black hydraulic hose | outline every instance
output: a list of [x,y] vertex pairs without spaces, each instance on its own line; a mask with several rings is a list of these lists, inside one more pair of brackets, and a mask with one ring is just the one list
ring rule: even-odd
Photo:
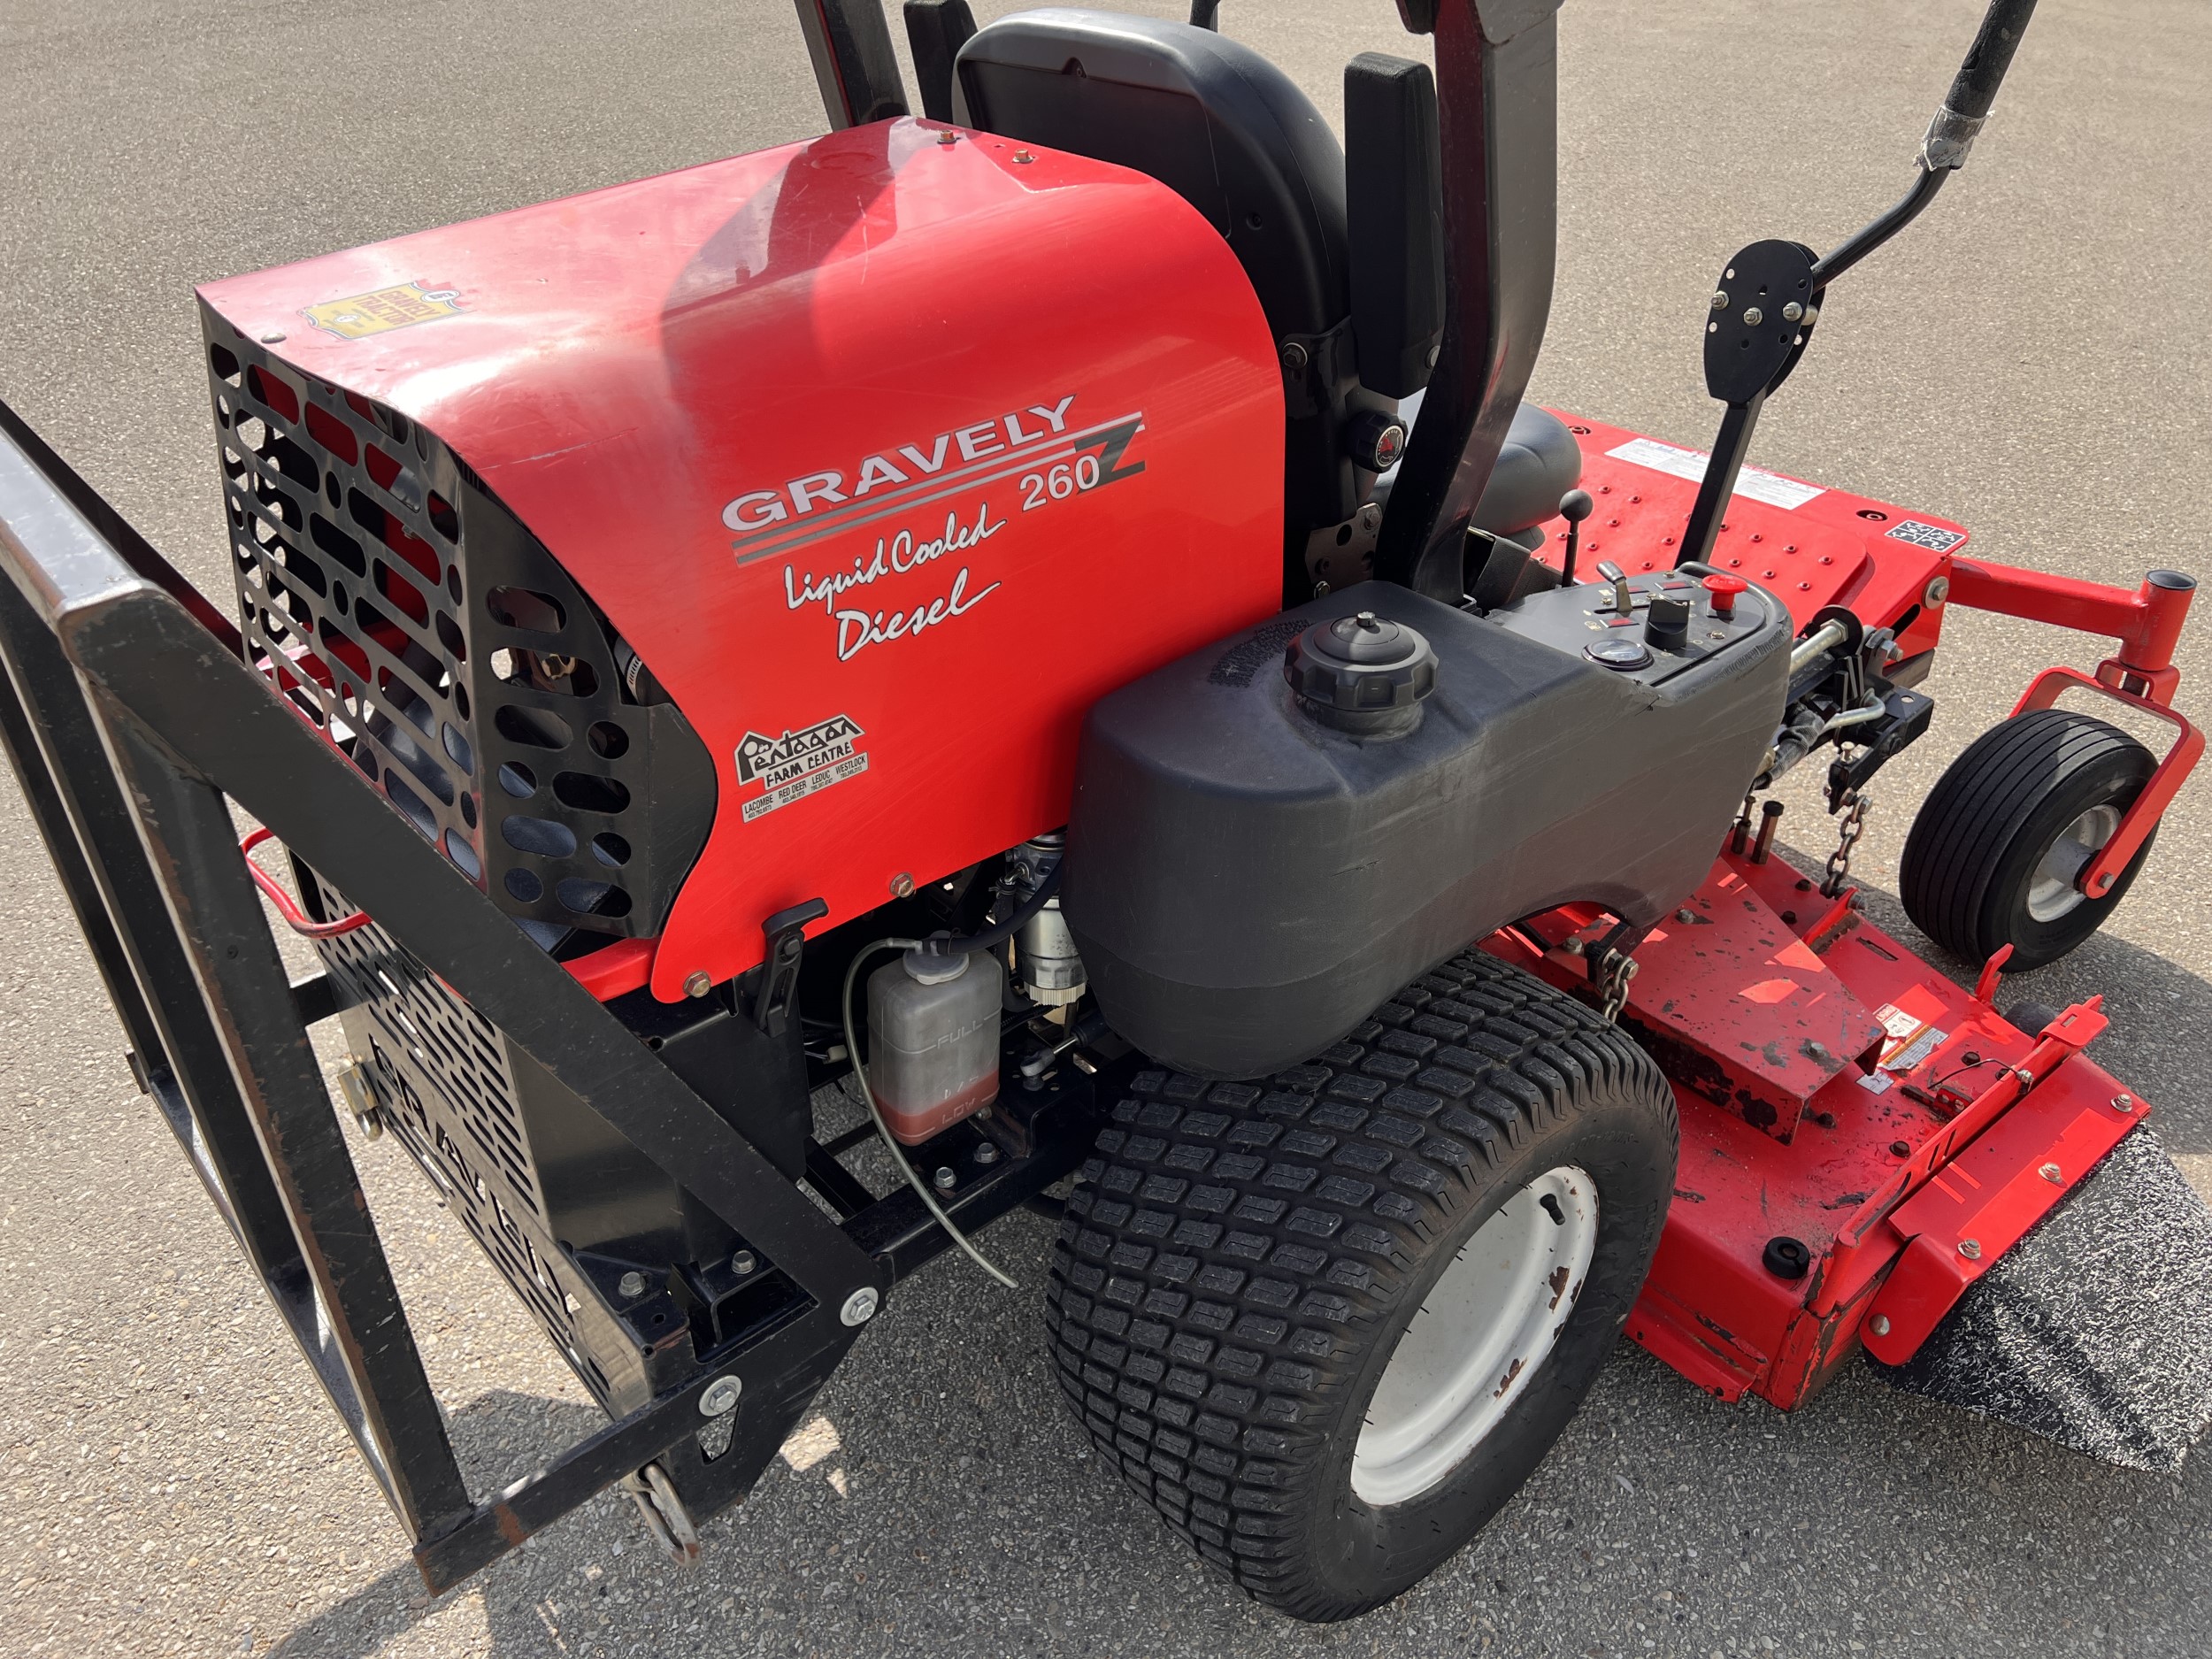
[[1985,123],[2038,0],[1991,0],[1975,37],[1924,140],[1918,161],[1921,174],[1903,198],[1816,264],[1810,274],[1816,291],[1865,257],[1909,224],[1931,203],[1950,173],[1964,166],[1975,138]]
[[967,939],[940,937],[921,941],[917,949],[925,955],[946,956],[957,956],[994,949],[1013,936],[1028,921],[1039,913],[1057,891],[1064,864],[1056,863],[1033,892],[1010,918]]
[[2038,0],[1993,0],[1945,99],[1945,108],[1958,117],[1978,122],[1987,116]]

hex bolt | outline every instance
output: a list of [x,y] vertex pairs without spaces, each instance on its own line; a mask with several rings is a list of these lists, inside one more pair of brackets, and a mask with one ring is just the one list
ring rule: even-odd
[[700,1396],[699,1408],[702,1415],[710,1417],[720,1417],[736,1407],[741,1394],[742,1385],[741,1377],[732,1374],[719,1378],[709,1385]]
[[2133,1098],[2128,1093],[2114,1096],[2110,1103],[2115,1110],[2124,1112],[2131,1112],[2134,1108]]
[[1793,323],[1799,321],[1804,316],[1804,307],[1797,302],[1792,301],[1783,306],[1781,315],[1785,320]]
[[1747,307],[1743,314],[1743,320],[1747,326],[1758,326],[1763,320],[1763,313],[1758,307]]
[[957,143],[959,135],[956,132],[945,131],[938,134],[937,142],[941,146],[950,146]]
[[1978,1240],[1967,1239],[1960,1240],[1957,1248],[1960,1255],[1968,1260],[1979,1260],[1982,1255],[1982,1247]]
[[730,1269],[733,1275],[742,1278],[752,1274],[757,1267],[757,1260],[754,1253],[748,1249],[740,1249],[733,1254],[730,1261]]
[[864,1286],[850,1293],[841,1309],[840,1317],[842,1323],[849,1326],[857,1326],[865,1324],[877,1313],[879,1304],[879,1294],[873,1286]]
[[889,890],[895,897],[901,899],[910,897],[916,889],[916,883],[910,873],[902,872],[892,877],[889,886]]
[[1711,299],[1711,308],[1717,311],[1724,311],[1730,303],[1728,294],[1724,291],[1716,291]]
[[618,1288],[619,1294],[626,1300],[634,1300],[644,1294],[647,1287],[647,1281],[644,1274],[634,1270],[624,1273],[618,1281]]
[[1280,359],[1285,367],[1293,372],[1302,371],[1309,361],[1307,349],[1295,340],[1284,343],[1280,352]]
[[1017,164],[1028,165],[1035,160],[1033,153],[1025,150],[1015,152],[1012,158]]
[[957,1178],[954,1170],[949,1166],[939,1166],[933,1175],[933,1184],[940,1192],[949,1193],[956,1186]]
[[2039,1166],[2039,1172],[2042,1179],[2054,1184],[2062,1184],[2063,1178],[2061,1166],[2055,1163],[2047,1162]]
[[702,970],[692,972],[684,981],[684,989],[687,996],[696,999],[706,996],[711,987],[711,982],[706,972]]
[[1869,1320],[1869,1328],[1874,1336],[1880,1337],[1888,1335],[1892,1328],[1891,1321],[1886,1315],[1876,1314]]
[[1002,1155],[1000,1149],[995,1143],[985,1141],[976,1148],[973,1156],[976,1163],[987,1167],[998,1162]]
[[1936,577],[1929,582],[1924,591],[1923,601],[1925,607],[1931,609],[1941,606],[1947,601],[1950,587],[1948,577]]

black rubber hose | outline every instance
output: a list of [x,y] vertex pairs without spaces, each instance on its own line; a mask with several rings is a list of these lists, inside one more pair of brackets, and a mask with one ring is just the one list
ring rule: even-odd
[[950,956],[992,949],[1013,936],[1022,926],[1036,915],[1058,889],[1063,864],[1056,864],[1029,896],[1010,918],[966,939],[939,937],[923,941],[917,949],[924,955]]
[[1993,0],[1945,100],[1946,108],[1972,121],[1986,117],[2035,8],[2038,0]]

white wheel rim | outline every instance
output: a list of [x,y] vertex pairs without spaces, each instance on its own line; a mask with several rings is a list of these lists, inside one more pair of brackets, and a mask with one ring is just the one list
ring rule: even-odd
[[1597,1237],[1598,1203],[1594,1184],[1580,1168],[1563,1164],[1530,1181],[1476,1231],[1439,1280],[1402,1335],[1376,1387],[1355,1451],[1351,1481],[1354,1494],[1372,1506],[1402,1502],[1431,1490],[1446,1479],[1501,1420],[1548,1357],[1584,1286]]
[[2086,810],[2062,831],[2036,867],[2026,902],[2030,916],[2038,922],[2050,923],[2071,912],[2085,899],[2077,884],[2083,870],[2116,832],[2121,816],[2118,807],[2106,803]]

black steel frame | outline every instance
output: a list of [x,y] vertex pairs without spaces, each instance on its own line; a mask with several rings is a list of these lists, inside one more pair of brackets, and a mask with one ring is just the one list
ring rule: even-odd
[[[883,1293],[949,1242],[910,1189],[877,1201],[824,1150],[810,1148],[807,1179],[845,1218],[826,1215],[388,805],[341,752],[239,657],[235,630],[3,403],[0,410],[0,735],[129,1042],[131,1071],[176,1135],[408,1532],[429,1590],[448,1589],[611,1484],[657,1462],[695,1519],[742,1498],[858,1334],[842,1316],[856,1292]],[[325,975],[290,984],[237,847],[233,801],[315,869],[330,872],[389,934],[780,1268],[795,1287],[789,1306],[699,1358],[695,1374],[485,1502],[469,1495],[306,1032],[339,1006]],[[1009,1156],[963,1159],[964,1182],[947,1209],[967,1229],[1012,1209],[1074,1167],[1089,1146],[1099,1081],[1071,1070],[1010,1100],[994,1125]],[[701,1397],[733,1376],[741,1388],[726,1451],[701,1451]],[[932,1164],[979,1145],[979,1131],[962,1125],[921,1153]]]

